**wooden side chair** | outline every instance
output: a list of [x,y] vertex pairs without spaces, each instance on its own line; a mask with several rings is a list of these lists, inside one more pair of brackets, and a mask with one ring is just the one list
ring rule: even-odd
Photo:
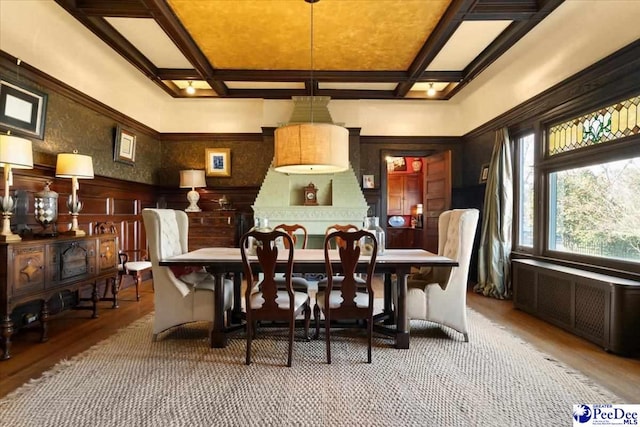
[[[303,226],[299,224],[287,225],[289,224],[281,224],[274,227],[274,230],[280,230],[286,232],[291,238],[294,247],[298,246],[297,245],[299,235],[302,240],[300,246],[301,249],[306,249],[308,241],[308,236],[307,229]],[[303,292],[308,293],[310,285],[309,283],[302,274],[294,273],[292,279],[292,283],[294,291]],[[283,277],[278,277],[277,280],[279,289],[286,289]],[[283,243],[285,249],[289,249],[291,247],[286,239]]]
[[[136,289],[136,301],[140,300],[139,290],[144,274],[152,274],[152,266],[146,249],[121,250],[121,248],[118,252],[119,261],[118,266],[118,276],[111,279],[111,289],[112,297],[107,297],[109,286],[105,286],[104,294],[101,300],[113,301],[113,308],[118,308],[117,296],[125,276],[129,276],[133,278]],[[117,234],[117,228],[113,222],[98,222],[94,228],[94,234],[107,234],[105,233]]]
[[[326,228],[325,235],[325,245],[327,241],[326,238],[330,233],[337,231],[348,232],[358,231],[361,227],[351,224],[334,224]],[[328,243],[332,244],[331,248],[335,249],[339,247],[344,247],[345,243],[341,238],[337,237],[334,241]],[[326,289],[327,285],[327,278],[324,278],[319,281],[317,285],[319,290]],[[338,286],[341,280],[342,280],[341,276],[338,274],[334,276],[334,284]],[[364,285],[364,281],[358,275],[356,279],[360,285]]]
[[[331,349],[330,345],[331,337],[331,321],[336,320],[365,320],[368,334],[368,364],[372,361],[373,309],[374,295],[372,283],[377,254],[377,242],[375,235],[365,230],[359,230],[354,232],[339,231],[331,232],[325,239],[324,250],[325,266],[328,280],[327,289],[317,293],[314,309],[316,336],[319,336],[320,326],[319,322],[321,311],[324,315],[327,363],[331,364]],[[358,242],[365,237],[370,238],[373,243],[373,252],[366,267],[366,278],[364,291],[356,276],[356,269],[360,257],[361,249]],[[339,255],[342,274],[339,286],[336,286],[333,263],[330,257],[332,243],[339,238],[340,244],[337,250]]]
[[[305,250],[308,242],[308,234],[307,230],[303,225],[297,224],[290,225],[286,224],[280,224],[273,228],[276,230],[281,230],[287,233],[291,237],[294,247],[296,246],[298,241],[298,237],[301,236],[302,240],[300,248]],[[284,244],[285,249],[289,249],[288,242],[289,241],[285,241]]]
[[[251,345],[258,321],[265,320],[289,322],[289,344],[287,366],[291,366],[296,317],[304,312],[305,326],[305,339],[309,341],[310,305],[310,299],[307,293],[294,291],[292,284],[294,257],[293,241],[287,233],[278,230],[266,231],[252,230],[242,236],[240,243],[241,253],[247,285],[245,295],[247,337],[246,356],[246,365],[251,364]],[[278,262],[278,239],[283,239],[289,246],[288,256],[286,260]],[[285,290],[279,290],[275,279],[276,271],[284,267],[284,278]],[[256,258],[250,259],[248,244],[250,238],[256,241]],[[257,281],[254,268],[263,272],[262,280]]]

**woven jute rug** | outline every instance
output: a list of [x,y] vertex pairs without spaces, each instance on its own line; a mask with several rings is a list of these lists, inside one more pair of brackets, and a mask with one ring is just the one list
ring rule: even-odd
[[226,349],[211,349],[208,343],[208,325],[204,323],[185,325],[164,334],[158,342],[151,342],[152,316],[143,318],[75,358],[61,363],[38,379],[27,384],[0,401],[0,426],[283,426],[293,425],[354,426],[549,426],[572,425],[572,404],[620,403],[621,399],[593,384],[583,376],[540,353],[477,313],[469,310],[470,342],[462,342],[460,334],[442,329],[427,322],[411,321],[411,349],[398,351],[384,336],[375,337],[372,364],[366,364],[366,341],[364,331],[338,331],[332,338],[332,365],[326,364],[324,340],[304,342],[299,331],[294,346],[293,368],[286,368],[287,341],[285,331],[269,328],[260,331],[254,343],[253,364],[244,365],[245,341],[241,332]]

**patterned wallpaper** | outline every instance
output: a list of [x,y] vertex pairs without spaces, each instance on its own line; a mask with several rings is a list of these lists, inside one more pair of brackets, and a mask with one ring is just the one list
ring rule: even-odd
[[20,86],[36,89],[48,95],[46,110],[45,133],[43,140],[31,138],[34,154],[34,162],[55,167],[56,155],[60,152],[70,152],[76,149],[81,153],[93,156],[94,174],[102,176],[155,185],[155,172],[162,162],[160,141],[136,131],[136,162],[134,166],[113,161],[114,131],[117,124],[115,120],[80,104],[72,99],[19,76],[16,72],[0,66],[0,77]]
[[179,171],[183,169],[205,169],[205,148],[231,148],[231,177],[206,177],[208,187],[230,187],[257,186],[261,185],[273,158],[273,145],[270,141],[265,143],[261,134],[250,135],[240,136],[236,139],[231,138],[217,139],[213,136],[209,139],[189,140],[187,135],[184,140],[162,141],[162,158],[166,160],[160,166],[157,171],[157,182],[170,187],[179,187]]

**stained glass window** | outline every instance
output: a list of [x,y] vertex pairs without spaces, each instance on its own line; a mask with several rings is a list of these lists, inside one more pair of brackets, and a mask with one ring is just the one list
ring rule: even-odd
[[598,110],[553,126],[548,131],[548,137],[547,154],[550,156],[584,147],[614,140],[627,136],[640,134],[640,95],[634,97],[603,108]]

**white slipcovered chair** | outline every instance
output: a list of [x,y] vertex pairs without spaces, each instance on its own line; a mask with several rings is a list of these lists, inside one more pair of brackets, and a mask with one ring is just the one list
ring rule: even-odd
[[479,211],[475,209],[456,209],[443,212],[439,217],[438,226],[438,254],[456,260],[460,266],[451,268],[445,267],[421,268],[419,272],[409,275],[407,279],[407,315],[409,319],[420,319],[429,321],[449,327],[463,334],[464,340],[468,342],[468,331],[466,311],[466,297],[470,259],[479,215]]
[[[205,271],[178,272],[179,279],[171,268],[159,265],[159,260],[184,253],[188,251],[188,218],[186,212],[168,209],[143,209],[142,214],[149,246],[149,254],[151,259],[154,288],[154,302],[155,306],[153,330],[153,337],[154,341],[158,338],[158,334],[172,327],[195,321],[208,321],[213,322],[214,314],[214,296],[215,282],[213,277]],[[224,288],[224,306],[226,312],[231,309],[233,298],[233,282],[225,279]]]

